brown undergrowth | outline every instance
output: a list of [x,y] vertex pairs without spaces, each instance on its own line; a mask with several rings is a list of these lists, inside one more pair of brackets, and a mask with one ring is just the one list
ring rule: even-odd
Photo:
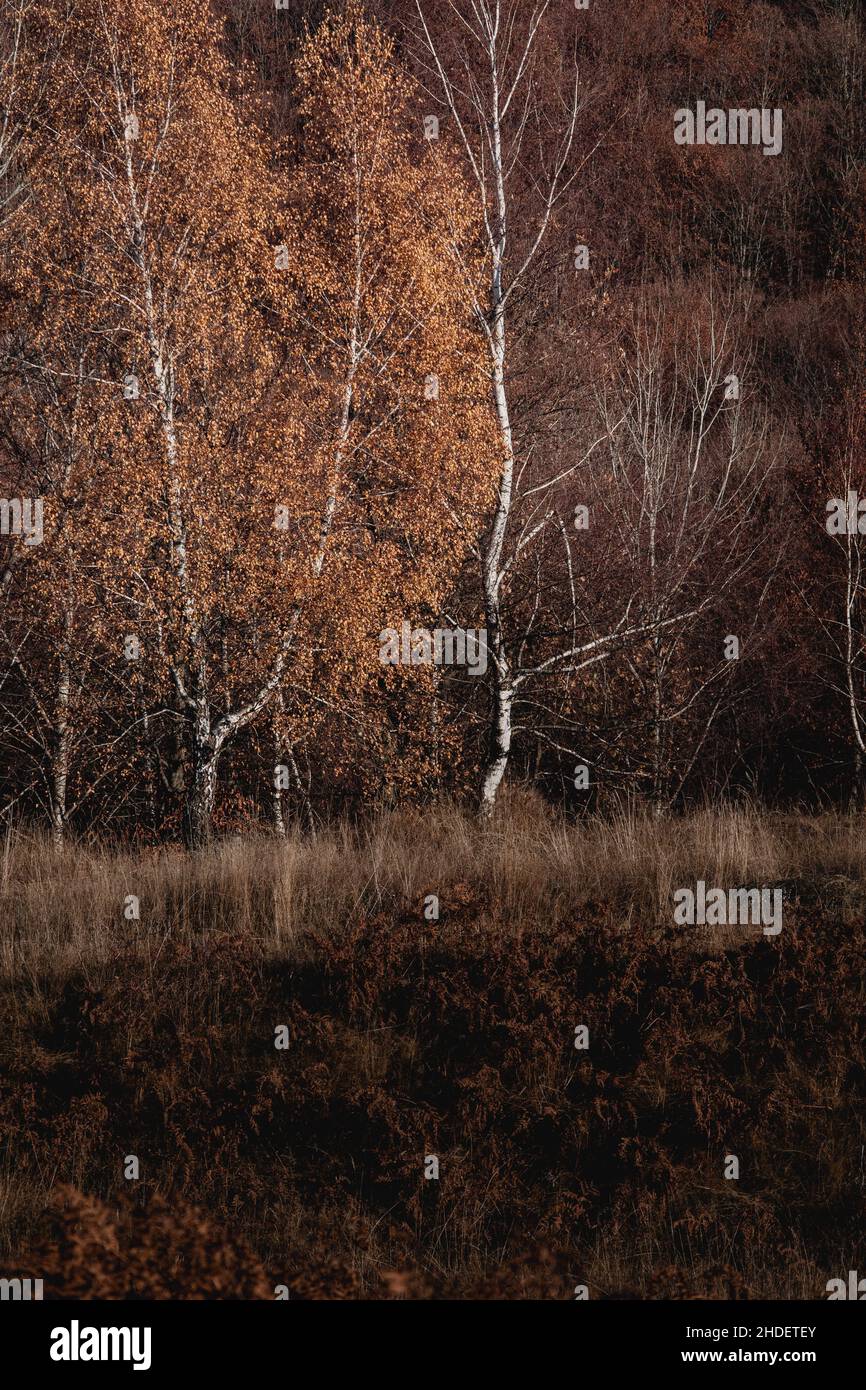
[[[161,906],[126,924],[119,906],[136,885],[134,856],[115,861],[115,922],[93,922],[94,951],[54,952],[27,936],[31,898],[15,896],[14,849],[6,882],[2,1016],[0,1259],[3,1273],[41,1276],[51,1297],[270,1298],[281,1284],[292,1298],[571,1298],[582,1284],[593,1298],[823,1298],[827,1281],[863,1264],[866,1143],[863,896],[854,866],[841,875],[837,844],[823,878],[812,861],[809,880],[787,878],[785,927],[777,939],[742,929],[718,940],[709,929],[675,927],[648,891],[639,914],[614,892],[606,901],[574,900],[548,880],[558,910],[508,914],[481,880],[437,884],[435,875],[375,904],[361,892],[330,922],[297,904],[292,933],[274,932],[274,864],[298,847],[246,848],[245,914],[195,892],[195,875],[217,879],[219,848],[194,866],[177,858]],[[425,920],[421,891],[439,887],[439,921]],[[332,894],[336,853],[332,842],[323,855]],[[739,1180],[724,1179],[726,1155],[739,1158]],[[123,1179],[128,1155],[139,1159],[139,1180]],[[425,1180],[425,1157],[437,1156],[439,1180]],[[588,1050],[573,1046],[578,1024],[589,1029]],[[274,1046],[280,1026],[289,1030],[286,1050]]]

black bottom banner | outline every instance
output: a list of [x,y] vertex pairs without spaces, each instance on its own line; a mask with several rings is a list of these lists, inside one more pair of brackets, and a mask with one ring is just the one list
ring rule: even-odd
[[[283,1306],[254,1302],[123,1303],[7,1301],[0,1303],[4,1348],[24,1369],[62,1379],[99,1377],[100,1371],[163,1378],[190,1374],[267,1372],[266,1362],[298,1371],[297,1353],[307,1350],[320,1371],[342,1368],[344,1358],[356,1375],[374,1336],[378,1364],[392,1345],[405,1362],[404,1337],[413,1338],[415,1372],[423,1367],[425,1385],[439,1369],[443,1374],[477,1367],[480,1372],[515,1370],[515,1355],[549,1358],[560,1352],[577,1369],[668,1374],[674,1368],[694,1371],[709,1366],[810,1367],[824,1376],[851,1365],[863,1342],[863,1315],[841,1305],[842,1297],[824,1302],[659,1302],[575,1300],[570,1308],[523,1304],[501,1325],[502,1305],[488,1305],[479,1327],[477,1303],[466,1325],[458,1303],[425,1308],[377,1307],[373,1302],[337,1303],[286,1301]],[[460,1333],[460,1352],[450,1333]]]

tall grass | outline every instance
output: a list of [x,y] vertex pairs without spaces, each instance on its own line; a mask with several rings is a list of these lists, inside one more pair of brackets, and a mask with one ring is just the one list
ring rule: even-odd
[[[670,921],[672,890],[700,879],[720,887],[787,882],[824,884],[855,895],[866,883],[866,825],[860,816],[833,814],[811,817],[769,815],[755,807],[703,809],[685,817],[656,818],[638,809],[572,823],[556,817],[532,797],[512,795],[491,824],[485,826],[457,807],[380,812],[357,824],[338,822],[309,835],[293,827],[285,839],[233,836],[193,855],[172,847],[126,850],[90,842],[70,843],[58,855],[44,834],[20,828],[5,832],[0,869],[0,978],[14,979],[20,972],[61,974],[103,961],[121,949],[152,954],[167,934],[246,930],[266,948],[285,952],[310,932],[325,936],[356,916],[418,907],[429,893],[446,899],[465,890],[482,903],[480,919],[509,930],[544,921],[552,927],[571,922],[590,904],[605,905],[624,927],[636,920]],[[123,907],[128,894],[140,899],[140,920],[126,920]]]

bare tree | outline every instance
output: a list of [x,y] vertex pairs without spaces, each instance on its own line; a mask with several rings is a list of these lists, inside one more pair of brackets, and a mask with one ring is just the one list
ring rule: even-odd
[[[480,284],[465,276],[474,312],[488,346],[489,378],[500,438],[502,460],[494,510],[480,547],[481,574],[493,690],[489,751],[479,796],[483,812],[490,813],[508,763],[511,746],[515,674],[503,617],[503,584],[517,552],[508,553],[509,527],[515,503],[516,453],[509,388],[509,309],[516,291],[527,276],[543,244],[554,210],[574,176],[570,163],[581,103],[578,71],[575,63],[571,88],[563,102],[563,130],[551,149],[541,119],[536,87],[536,41],[549,7],[549,0],[528,7],[513,0],[472,0],[447,5],[458,28],[458,39],[450,63],[431,28],[420,0],[415,0],[430,73],[453,120],[470,168],[482,216],[486,246],[485,282]],[[532,176],[537,196],[532,213],[517,204],[513,187],[527,158],[539,159]],[[521,540],[524,548],[538,532],[529,531]],[[543,516],[538,525],[542,530],[551,518]]]
[[[634,654],[624,653],[625,664],[641,694],[650,734],[644,770],[652,806],[660,813],[679,794],[719,714],[730,705],[740,652],[750,649],[780,560],[779,536],[769,501],[783,437],[758,399],[756,363],[732,305],[712,293],[697,308],[689,342],[668,344],[667,318],[658,299],[646,301],[636,312],[631,339],[610,382],[597,392],[597,412],[607,440],[603,451],[609,462],[609,484],[594,494],[618,526],[627,586],[634,597],[634,614],[647,633]],[[700,632],[714,626],[714,616],[723,624],[713,638],[715,656],[699,662]],[[683,736],[690,720],[694,733],[690,747]],[[748,593],[748,612],[740,600]]]
[[866,516],[860,510],[866,486],[862,457],[864,425],[866,418],[856,365],[864,360],[862,339],[851,350],[855,384],[842,391],[837,414],[835,447],[831,447],[829,461],[819,472],[826,489],[826,511],[821,518],[832,548],[824,603],[815,596],[813,587],[800,593],[823,635],[828,660],[823,669],[823,681],[842,703],[853,746],[853,782],[858,795],[862,795],[863,774],[866,767],[866,538]]
[[[652,632],[656,637],[704,610],[701,602],[676,612],[650,603],[639,618],[635,592],[621,596],[618,610],[601,630],[577,610],[577,594],[570,584],[572,607],[554,649],[532,663],[530,656],[541,603],[539,596],[522,618],[506,606],[506,597],[522,567],[529,565],[551,529],[563,541],[565,570],[572,571],[568,526],[563,521],[563,501],[573,483],[606,440],[610,445],[627,420],[627,403],[616,420],[605,411],[597,438],[582,437],[576,427],[565,463],[542,449],[536,453],[529,429],[516,438],[512,404],[512,319],[517,295],[525,289],[539,261],[559,204],[594,152],[591,148],[574,158],[578,120],[585,103],[576,58],[572,56],[554,97],[542,92],[542,40],[550,9],[549,0],[540,0],[530,8],[513,0],[449,0],[444,9],[456,26],[456,36],[435,37],[428,5],[416,0],[420,37],[430,88],[446,106],[473,178],[484,228],[486,257],[483,283],[464,278],[475,316],[487,344],[490,388],[500,437],[501,468],[493,514],[478,546],[492,680],[489,750],[480,785],[481,814],[490,814],[509,761],[513,735],[515,702],[526,699],[532,684],[556,675],[572,675],[602,661],[626,644]],[[668,593],[683,598],[687,590],[682,584]]]

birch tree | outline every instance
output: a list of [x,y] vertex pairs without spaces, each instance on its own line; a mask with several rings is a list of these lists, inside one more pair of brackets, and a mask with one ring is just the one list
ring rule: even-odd
[[[353,7],[310,40],[299,62],[304,149],[296,168],[263,137],[260,104],[232,89],[217,24],[209,8],[181,2],[168,18],[153,0],[122,6],[87,0],[72,13],[50,3],[42,7],[42,57],[53,54],[52,112],[27,138],[41,218],[21,284],[32,310],[46,296],[63,343],[78,336],[88,345],[87,402],[98,426],[92,473],[77,486],[103,500],[112,518],[109,538],[95,550],[93,581],[104,601],[103,635],[120,652],[126,632],[140,640],[142,656],[133,674],[148,687],[145,709],[152,737],[164,730],[179,753],[165,780],[181,797],[185,838],[195,846],[209,837],[221,755],[283,695],[301,691],[358,652],[377,675],[378,644],[369,633],[387,605],[436,600],[462,538],[454,522],[488,486],[477,347],[448,261],[445,231],[467,241],[459,170],[433,168],[424,141],[405,126],[406,91],[389,43]],[[68,364],[48,343],[33,370],[59,382]],[[445,422],[424,393],[432,374],[455,407]]]
[[[561,493],[619,423],[605,421],[603,433],[591,440],[578,431],[571,458],[562,467],[549,455],[535,454],[531,431],[515,432],[513,406],[515,309],[529,283],[566,193],[590,161],[593,149],[577,151],[579,118],[585,101],[574,46],[567,62],[563,56],[561,25],[547,32],[553,13],[549,0],[528,6],[511,0],[450,0],[444,8],[456,31],[446,43],[429,20],[430,6],[416,0],[420,40],[430,88],[447,111],[472,176],[485,236],[484,280],[463,279],[487,348],[489,384],[499,433],[501,460],[496,502],[478,546],[492,676],[489,750],[480,786],[480,811],[490,815],[512,751],[515,702],[526,698],[534,684],[553,675],[572,675],[597,664],[629,642],[679,621],[682,615],[636,622],[634,595],[624,595],[608,630],[585,635],[576,612],[563,625],[560,647],[533,663],[527,634],[507,603],[515,578],[553,527],[568,542],[562,523]],[[562,73],[558,89],[551,95],[549,69]]]

